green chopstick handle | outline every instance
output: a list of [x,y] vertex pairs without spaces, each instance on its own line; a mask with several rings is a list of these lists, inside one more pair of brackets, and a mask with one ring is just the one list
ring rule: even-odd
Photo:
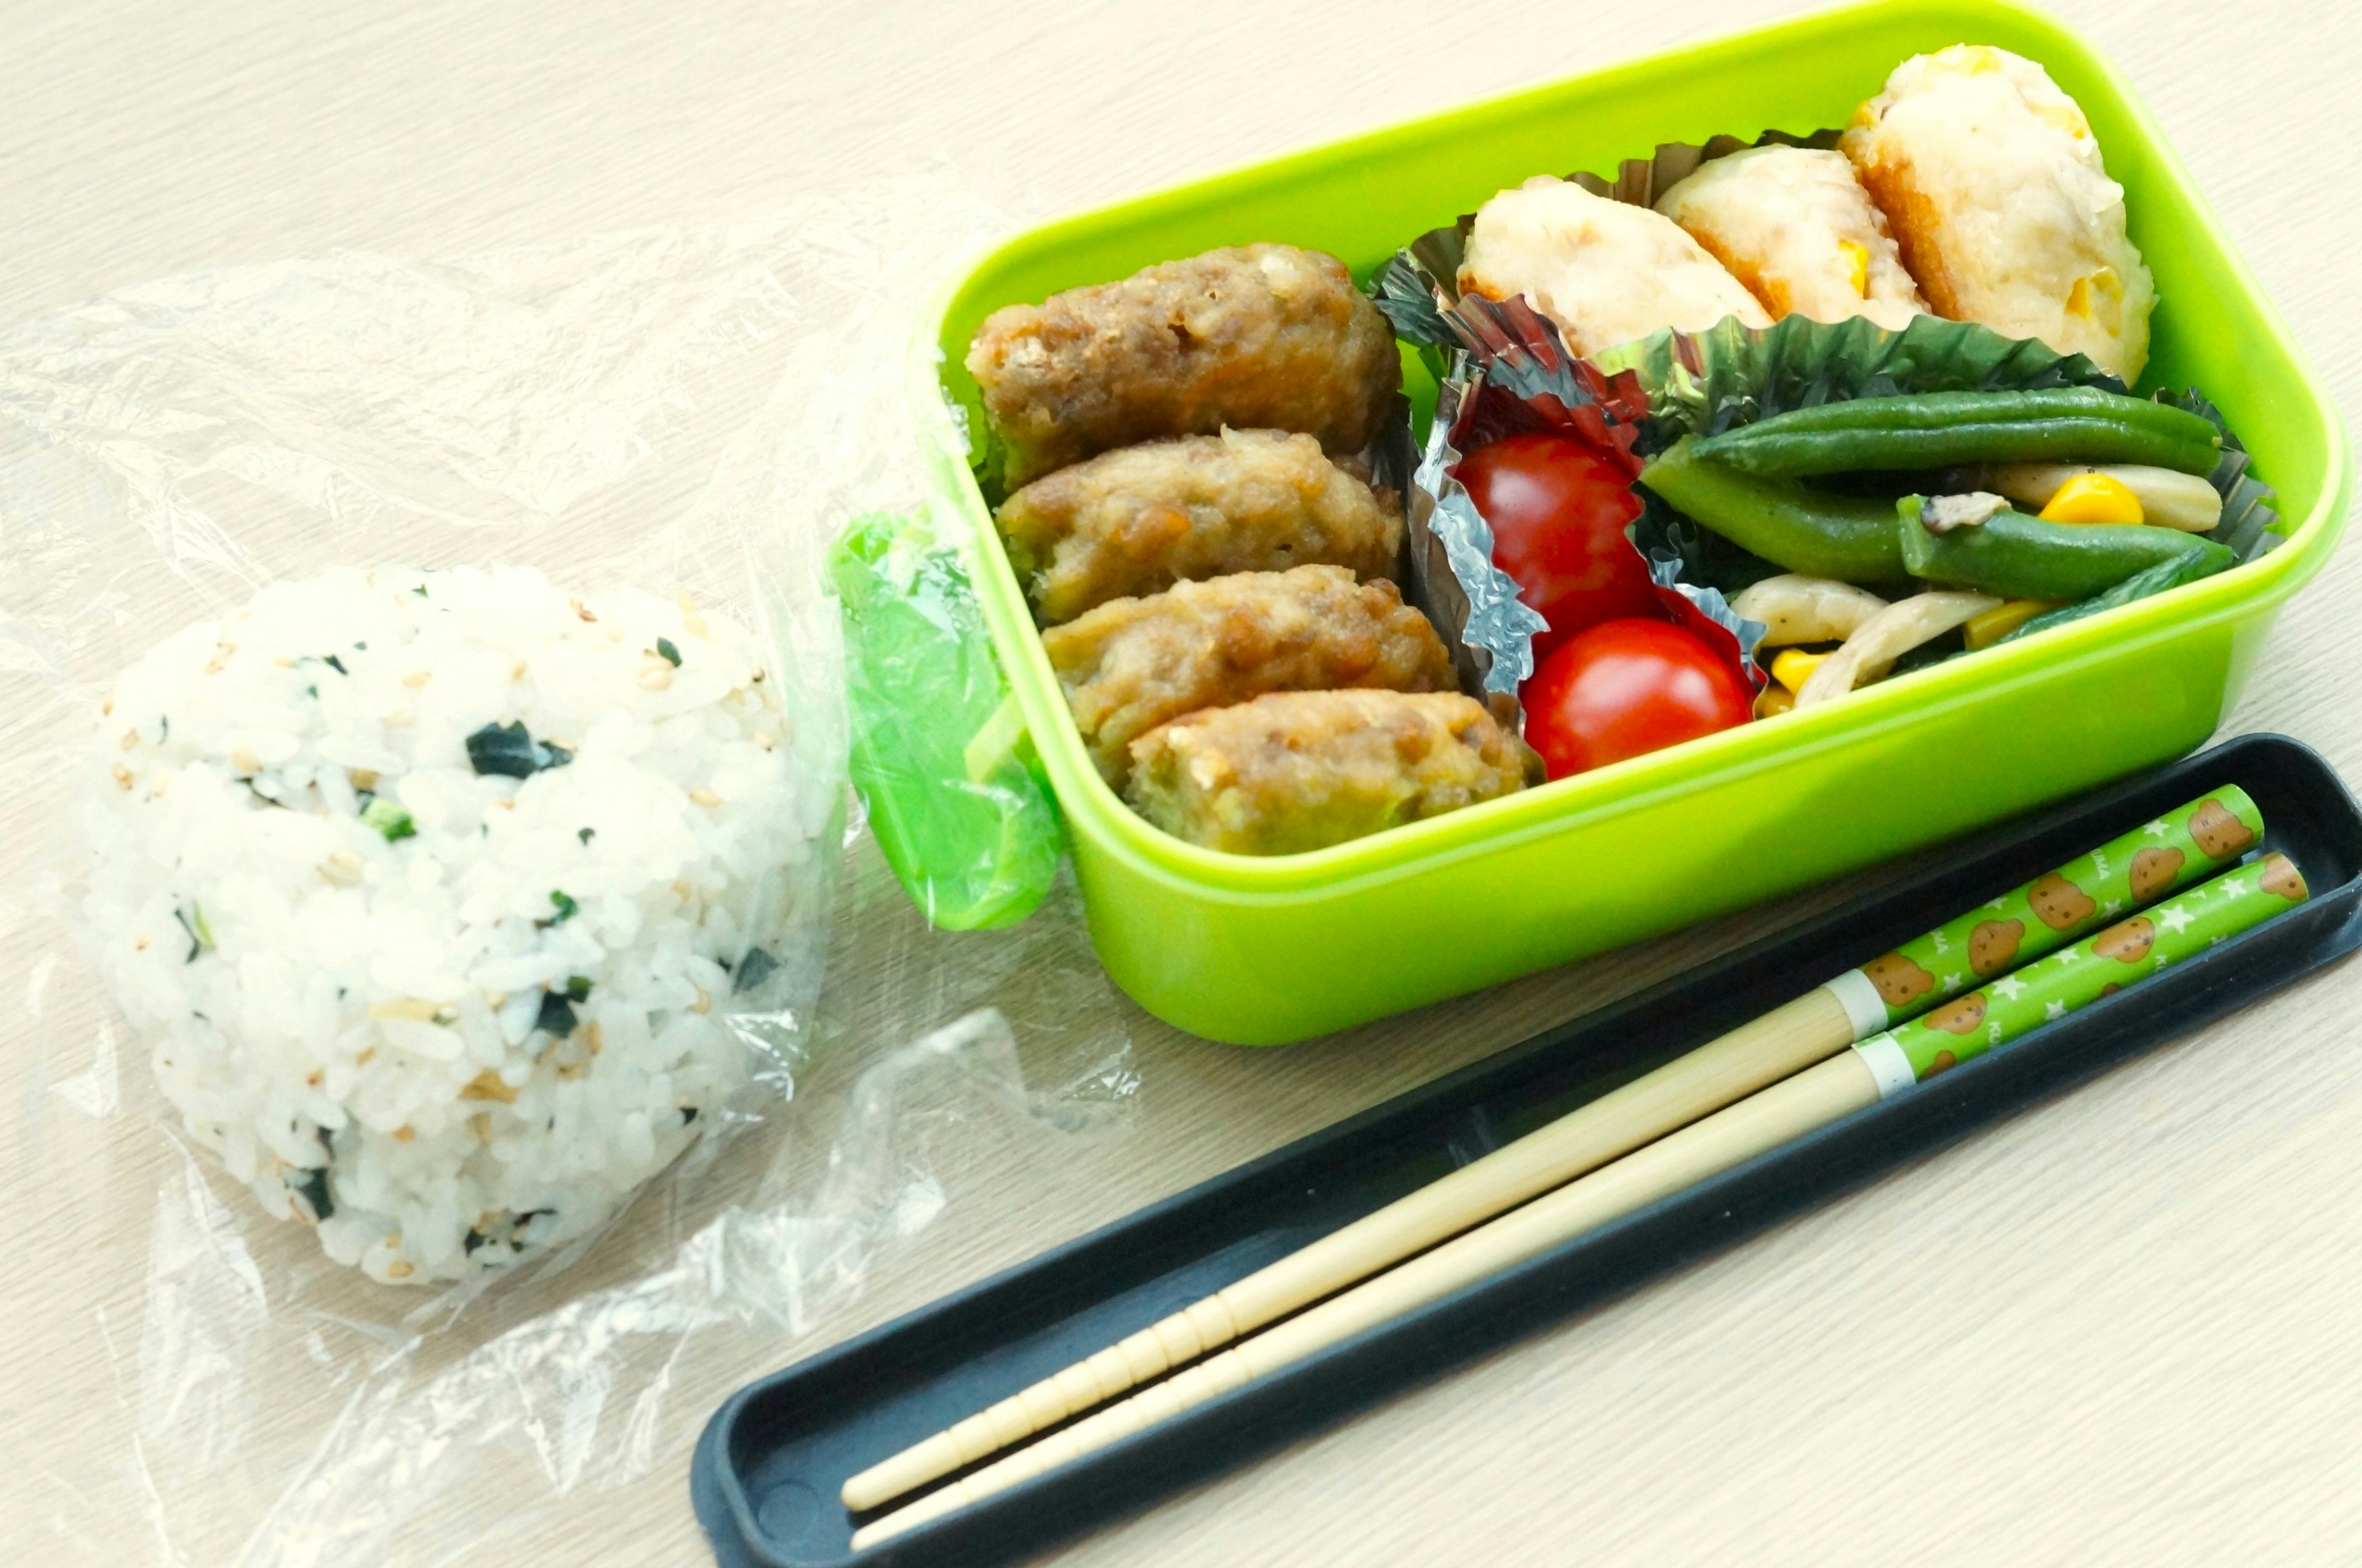
[[1981,982],[2047,954],[2229,866],[2260,842],[2265,828],[2261,813],[2245,791],[2230,785],[2193,801],[1913,940],[1827,984],[1853,1021],[1857,1041],[1873,1035],[1963,993]]
[[1882,1099],[1906,1091],[1926,1078],[2069,1014],[2239,933],[2304,900],[2308,889],[2294,864],[2276,853],[2195,888],[2143,914],[2136,915],[2066,949],[2014,971],[1921,1017],[1854,1046],[1878,1082]]

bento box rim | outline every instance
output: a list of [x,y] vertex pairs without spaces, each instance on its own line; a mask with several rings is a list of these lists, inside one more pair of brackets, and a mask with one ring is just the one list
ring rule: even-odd
[[[1058,216],[981,248],[941,283],[920,318],[909,362],[910,390],[931,465],[969,525],[964,545],[999,655],[1072,832],[1125,857],[1136,870],[1203,897],[1249,901],[1324,895],[1393,879],[1639,809],[1674,794],[1743,780],[1785,762],[1895,727],[1932,704],[1968,701],[2279,605],[2323,567],[2342,529],[2353,482],[2343,422],[2298,343],[2131,83],[2079,31],[2042,9],[2004,0],[1857,0],[1596,67]],[[2213,250],[2298,375],[2304,411],[2320,423],[2327,458],[2317,500],[2279,548],[2233,571],[1980,654],[1972,668],[1943,663],[1898,676],[1828,706],[1742,725],[1661,751],[1328,848],[1288,856],[1253,856],[1191,845],[1153,827],[1128,808],[1090,762],[971,470],[966,436],[942,384],[944,321],[975,276],[1021,248],[1039,247],[1160,204],[1415,132],[1706,53],[1741,50],[1779,35],[1808,46],[1878,13],[1983,13],[2042,33],[2114,91],[2167,181],[2178,187]]]

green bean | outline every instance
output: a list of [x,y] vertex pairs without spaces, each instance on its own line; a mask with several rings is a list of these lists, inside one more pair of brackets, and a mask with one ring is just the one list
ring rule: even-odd
[[1980,525],[1956,528],[1938,536],[1920,523],[1922,497],[1909,496],[1897,502],[1895,525],[1900,554],[1912,577],[2016,599],[2080,600],[2103,592],[2142,571],[2196,551],[2211,571],[2234,564],[2234,554],[2224,546],[2177,530],[2143,525],[2061,525],[2003,510]]
[[1731,542],[1792,572],[1856,583],[1893,581],[1904,575],[1893,504],[1881,499],[1826,494],[1792,480],[1754,476],[1698,457],[1699,438],[1686,436],[1650,462],[1639,481],[1672,507]]
[[2179,557],[2145,569],[2098,595],[2039,614],[1996,641],[1995,646],[2177,588],[2221,571],[2234,563],[2224,555],[2190,547]]
[[2084,386],[2026,392],[1957,392],[1835,402],[1780,414],[1701,440],[1698,455],[1757,474],[1796,477],[1855,470],[1925,469],[1967,463],[2053,461],[2145,464],[2200,475],[2210,473],[2220,459],[2221,436],[2211,421],[2170,405]]

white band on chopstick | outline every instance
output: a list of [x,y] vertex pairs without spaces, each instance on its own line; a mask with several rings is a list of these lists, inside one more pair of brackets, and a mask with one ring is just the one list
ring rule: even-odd
[[1859,968],[1838,976],[1823,987],[1838,1000],[1851,1021],[1855,1039],[1859,1041],[1887,1029],[1890,1021],[1887,1006],[1872,981]]
[[1904,1092],[1915,1087],[1917,1081],[1916,1076],[1905,1054],[1891,1034],[1882,1033],[1853,1047],[1871,1072],[1882,1100]]

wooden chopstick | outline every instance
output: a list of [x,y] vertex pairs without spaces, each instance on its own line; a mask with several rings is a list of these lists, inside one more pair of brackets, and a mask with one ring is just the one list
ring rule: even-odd
[[855,1531],[851,1544],[860,1550],[1000,1491],[1320,1352],[1853,1113],[2244,931],[2306,897],[2302,878],[2278,855],[2215,879],[2165,906],[2155,920],[2136,915],[2065,951],[1997,978],[1994,983],[1758,1092],[1153,1385]]
[[2261,839],[2262,818],[2246,794],[2233,787],[2186,805],[1807,993],[1587,1105],[851,1477],[841,1491],[845,1507],[860,1513],[972,1463],[1256,1330],[1781,1080],[1865,1037],[1943,1002],[2012,964],[2057,949],[2126,910],[2150,902],[2242,854]]

